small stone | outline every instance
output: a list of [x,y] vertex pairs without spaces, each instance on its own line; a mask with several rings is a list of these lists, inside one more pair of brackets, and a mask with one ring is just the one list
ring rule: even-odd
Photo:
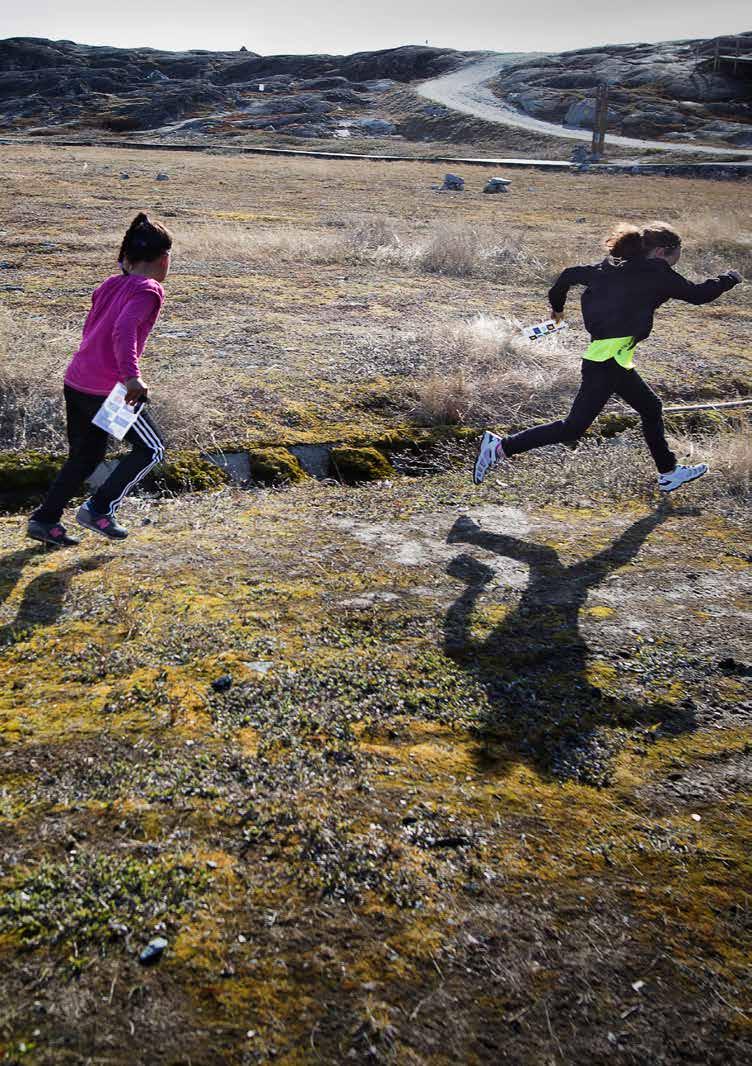
[[696,813],[692,813],[690,817],[693,821],[697,822],[701,821],[701,817],[700,815]]
[[207,860],[206,864],[208,868],[213,870],[217,869],[218,865],[216,861],[211,860]]
[[645,981],[639,980],[632,983],[632,989],[636,992],[641,991],[645,986]]
[[449,173],[447,173],[444,178],[443,186],[441,186],[442,190],[457,191],[464,191],[465,184],[464,179],[456,175]]
[[168,181],[170,177],[166,174],[162,172],[161,172],[156,175],[156,180],[159,181]]
[[243,663],[248,669],[263,676],[265,676],[274,665],[274,661],[264,660],[259,660],[257,661],[247,661]]
[[144,965],[152,965],[159,961],[168,945],[168,941],[162,937],[154,937],[141,952],[139,956],[139,961]]
[[511,180],[498,177],[494,177],[489,179],[483,189],[483,193],[490,194],[503,193],[508,192]]
[[123,171],[120,175],[120,179],[123,180],[128,180],[130,176],[128,173],[124,172]]
[[211,682],[212,689],[217,692],[225,692],[231,688],[233,680],[231,675],[227,674],[220,677]]

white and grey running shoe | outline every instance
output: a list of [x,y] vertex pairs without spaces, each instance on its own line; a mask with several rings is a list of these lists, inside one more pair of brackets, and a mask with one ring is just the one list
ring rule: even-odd
[[666,493],[673,492],[684,484],[697,479],[701,477],[707,473],[709,468],[707,464],[703,463],[691,466],[677,465],[673,471],[659,475],[658,482],[659,491]]
[[481,440],[474,466],[473,479],[476,485],[481,484],[487,472],[506,457],[503,452],[502,439],[489,431],[485,431]]

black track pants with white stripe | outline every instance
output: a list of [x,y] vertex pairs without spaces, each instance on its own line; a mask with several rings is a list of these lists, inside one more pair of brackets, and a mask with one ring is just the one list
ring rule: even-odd
[[[80,392],[66,385],[64,388],[69,446],[69,457],[50,488],[45,500],[32,516],[44,523],[57,523],[69,501],[80,492],[83,484],[105,457],[109,436],[91,421],[104,400],[104,396],[94,396]],[[91,506],[97,513],[113,515],[124,498],[164,456],[164,444],[158,427],[146,409],[142,408],[138,418],[125,439],[132,447],[93,496]]]

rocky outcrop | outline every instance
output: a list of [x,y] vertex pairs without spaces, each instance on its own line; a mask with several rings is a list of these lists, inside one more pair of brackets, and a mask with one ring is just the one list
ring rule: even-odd
[[[736,72],[730,63],[715,66],[716,39],[709,40],[611,46],[536,57],[502,71],[494,85],[496,93],[519,110],[543,120],[577,128],[592,128],[595,109],[594,88],[605,81],[610,87],[609,131],[630,136],[654,138],[679,133],[736,146],[745,144],[752,130],[743,123],[752,121],[752,65],[740,64]],[[722,51],[752,56],[752,33],[721,39]],[[712,124],[713,114],[728,121]]]
[[[321,115],[358,115],[393,84],[432,77],[456,66],[465,56],[449,49],[411,46],[352,55],[264,56],[251,52],[167,52],[151,49],[121,49],[80,45],[73,42],[14,38],[0,41],[0,128],[20,130],[61,125],[117,131],[161,130],[177,123],[210,122],[221,126],[228,113],[235,117],[223,127],[291,129],[301,125],[300,136],[332,135],[338,126],[333,119],[320,124]],[[375,113],[372,121],[384,123],[377,132],[386,136],[396,129]],[[363,128],[365,132],[376,132],[377,126]]]

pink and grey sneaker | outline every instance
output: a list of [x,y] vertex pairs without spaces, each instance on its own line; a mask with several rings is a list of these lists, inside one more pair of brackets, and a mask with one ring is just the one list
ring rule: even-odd
[[473,479],[476,485],[481,484],[487,472],[500,462],[507,458],[504,453],[502,443],[502,438],[486,430],[481,440],[474,466]]
[[702,463],[691,466],[677,465],[673,471],[659,475],[658,482],[659,491],[669,493],[676,490],[684,484],[697,479],[703,476],[708,472],[708,468],[707,464]]
[[90,506],[91,501],[87,501],[78,510],[76,514],[76,521],[85,528],[114,540],[124,540],[128,535],[128,530],[118,524],[114,518],[108,515],[97,514]]
[[47,524],[31,517],[28,522],[27,529],[27,536],[44,544],[59,547],[75,546],[80,543],[79,539],[69,536],[65,528],[60,522]]

